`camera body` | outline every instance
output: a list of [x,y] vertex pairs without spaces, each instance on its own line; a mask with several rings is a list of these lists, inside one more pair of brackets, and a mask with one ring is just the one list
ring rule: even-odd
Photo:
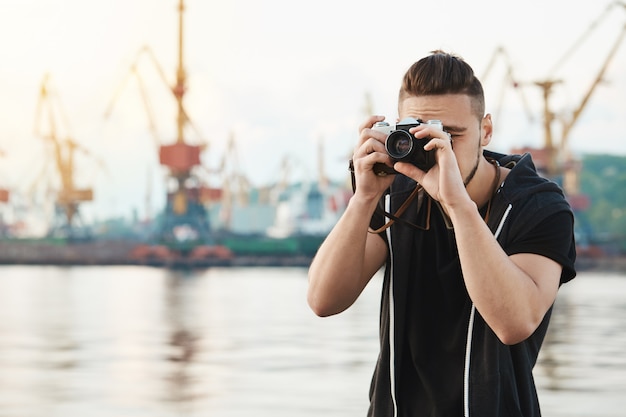
[[[378,122],[373,126],[373,130],[379,131],[388,134],[385,144],[386,151],[394,162],[409,162],[424,171],[428,171],[436,162],[434,150],[427,151],[422,148],[431,140],[431,137],[421,138],[417,138],[408,132],[412,128],[424,124],[432,125],[443,131],[443,123],[439,120],[429,120],[423,123],[420,119],[405,118],[393,127],[386,122]],[[376,163],[374,169],[377,175],[395,174],[396,171],[384,164]]]

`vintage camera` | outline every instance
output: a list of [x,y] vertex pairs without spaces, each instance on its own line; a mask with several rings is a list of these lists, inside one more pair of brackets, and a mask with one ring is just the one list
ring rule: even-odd
[[[387,152],[394,162],[409,162],[424,171],[428,171],[436,163],[434,150],[426,151],[422,148],[431,140],[431,137],[421,138],[416,138],[408,132],[412,128],[424,124],[432,125],[443,131],[443,123],[439,120],[429,120],[423,123],[420,119],[405,118],[394,127],[390,126],[388,122],[379,122],[374,125],[372,129],[388,134],[385,145]],[[395,174],[397,172],[385,164],[378,163],[373,167],[376,174],[382,176],[389,174]]]

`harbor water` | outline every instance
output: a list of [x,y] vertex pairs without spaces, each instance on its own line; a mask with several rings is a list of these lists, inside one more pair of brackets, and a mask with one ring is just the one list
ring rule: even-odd
[[[381,276],[376,277],[349,311],[331,318],[317,318],[306,305],[307,276],[305,268],[221,268],[187,271],[132,266],[82,267],[0,266],[0,417],[167,417],[190,416],[232,417],[266,416],[279,417],[337,417],[366,416],[369,384],[378,349],[378,319]],[[561,287],[549,332],[535,372],[544,417],[618,417],[626,413],[626,274],[581,272],[575,280]]]

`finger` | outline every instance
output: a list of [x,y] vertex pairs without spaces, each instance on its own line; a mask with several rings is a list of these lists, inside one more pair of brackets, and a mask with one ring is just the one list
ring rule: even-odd
[[440,129],[438,127],[426,124],[421,124],[418,126],[414,127],[409,130],[409,133],[411,133],[417,138],[423,138],[428,137],[435,138],[450,139],[451,137],[449,133]]
[[373,153],[384,153],[386,157],[387,155],[384,145],[376,139],[372,138],[368,138],[359,146],[355,152],[354,157],[363,157]]
[[367,128],[362,131],[360,141],[361,139],[361,143],[365,143],[368,140],[372,139],[376,141],[381,144],[384,148],[388,134],[382,131],[374,129]]
[[447,136],[445,139],[439,138],[433,138],[424,146],[424,150],[429,151],[435,149],[440,150],[444,150],[448,148],[451,150],[452,148],[451,141]]
[[390,168],[393,166],[392,161],[386,153],[377,152],[373,152],[355,160],[354,161],[355,170],[360,172],[367,171],[374,171],[376,174],[374,167],[377,164],[382,164],[387,166]]
[[370,156],[377,158],[376,162],[384,162],[391,163],[391,159],[388,154],[383,143],[373,138],[369,138],[362,144],[357,148],[354,154],[354,159],[361,159]]
[[359,126],[358,131],[361,132],[365,129],[370,129],[373,127],[375,123],[383,121],[386,118],[383,116],[377,115],[373,115],[369,117],[368,118],[368,119]]

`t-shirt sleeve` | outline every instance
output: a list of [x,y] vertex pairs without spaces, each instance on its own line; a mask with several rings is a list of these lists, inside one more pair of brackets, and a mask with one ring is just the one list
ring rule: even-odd
[[538,254],[549,258],[557,262],[562,265],[563,269],[561,276],[561,285],[575,277],[575,262],[576,254],[573,230],[573,218],[570,212],[560,211],[547,217],[526,233],[522,238],[512,242],[505,248],[506,254],[511,255],[521,253],[529,253]]

